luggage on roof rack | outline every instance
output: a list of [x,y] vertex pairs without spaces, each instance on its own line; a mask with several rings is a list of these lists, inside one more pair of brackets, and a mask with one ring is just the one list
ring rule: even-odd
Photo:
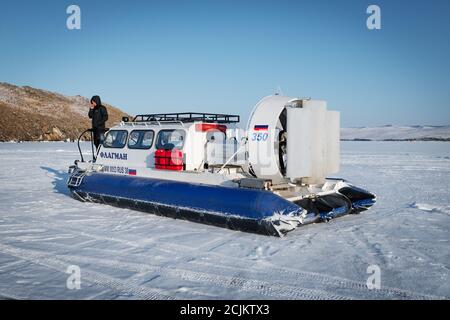
[[152,114],[148,114],[136,115],[133,120],[133,122],[149,122],[153,121],[162,122],[193,122],[197,121],[219,123],[237,123],[241,120],[239,115],[220,114],[206,113],[185,112],[183,113],[168,113]]

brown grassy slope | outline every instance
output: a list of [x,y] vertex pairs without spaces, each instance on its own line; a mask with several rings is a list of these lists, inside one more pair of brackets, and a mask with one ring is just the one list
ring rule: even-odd
[[[89,108],[89,99],[79,96],[71,97],[43,90],[27,87],[20,87],[4,83],[0,83],[0,141],[8,141],[12,140],[17,141],[39,141],[43,140],[56,141],[68,139],[75,140],[81,132],[90,127],[90,120],[87,115]],[[106,127],[110,127],[119,122],[126,114],[120,110],[107,104],[104,105],[108,108],[109,119]]]

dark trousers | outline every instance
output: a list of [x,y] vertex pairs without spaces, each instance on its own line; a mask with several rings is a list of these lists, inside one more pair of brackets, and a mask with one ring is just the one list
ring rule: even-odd
[[104,130],[100,129],[94,129],[93,132],[93,137],[95,148],[97,149],[99,145],[103,143],[104,137]]

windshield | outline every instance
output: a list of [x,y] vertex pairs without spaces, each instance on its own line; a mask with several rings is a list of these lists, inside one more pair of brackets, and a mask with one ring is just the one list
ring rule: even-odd
[[130,135],[128,143],[128,147],[131,149],[150,149],[152,145],[153,142],[154,132],[150,130],[135,130],[130,133]]
[[170,150],[175,148],[180,149],[182,149],[184,145],[185,135],[185,131],[183,130],[177,129],[174,129],[170,130],[161,130],[158,134],[158,136],[156,146],[157,149],[163,149]]
[[103,146],[106,148],[123,148],[126,144],[127,137],[128,133],[126,130],[110,130],[107,134],[105,141],[103,142]]

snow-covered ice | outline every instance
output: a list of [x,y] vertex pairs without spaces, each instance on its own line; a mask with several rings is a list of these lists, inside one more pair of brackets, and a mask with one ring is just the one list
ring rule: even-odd
[[[450,298],[449,268],[450,262],[450,142],[342,142],[341,176],[377,194],[378,202],[372,209],[359,215],[347,216],[330,222],[302,227],[282,238],[276,238],[244,233],[97,204],[82,203],[71,198],[65,184],[67,168],[79,154],[74,143],[0,143],[0,297],[18,299],[250,299],[350,299],[354,298],[379,299]],[[81,269],[81,289],[67,290],[67,268],[73,264]],[[369,290],[366,285],[369,265],[379,265],[381,272],[381,288]]]

